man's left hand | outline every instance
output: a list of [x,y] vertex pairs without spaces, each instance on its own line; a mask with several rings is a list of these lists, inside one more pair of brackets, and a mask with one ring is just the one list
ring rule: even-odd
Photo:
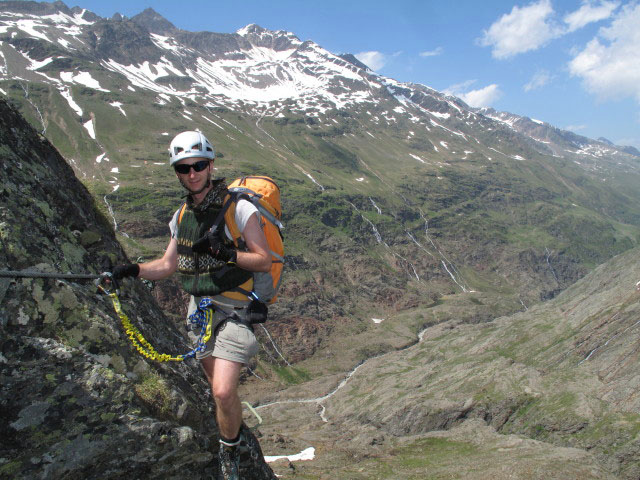
[[237,257],[237,250],[234,248],[226,246],[218,234],[209,231],[202,237],[192,244],[192,251],[199,253],[210,253],[213,257],[228,263],[236,263]]

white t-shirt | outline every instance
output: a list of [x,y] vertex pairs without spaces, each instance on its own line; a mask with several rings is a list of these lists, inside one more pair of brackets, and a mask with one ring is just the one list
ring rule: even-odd
[[[251,215],[258,213],[257,207],[250,202],[244,199],[240,199],[236,204],[235,215],[235,221],[240,233],[242,234]],[[169,224],[171,234],[171,238],[177,238],[178,226],[178,218],[182,207],[180,207],[174,214]],[[232,239],[229,231],[225,224],[225,233],[231,241]]]

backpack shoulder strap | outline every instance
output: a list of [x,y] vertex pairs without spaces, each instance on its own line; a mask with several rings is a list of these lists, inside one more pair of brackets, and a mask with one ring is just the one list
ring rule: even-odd
[[184,202],[180,209],[177,222],[178,226],[180,224],[188,203]]
[[235,211],[235,203],[233,195],[228,194],[225,198],[222,208],[216,217],[210,230],[211,232],[215,233],[220,226],[223,222],[223,219],[225,222],[227,217],[227,213],[232,207]]
[[227,227],[234,243],[238,248],[241,235],[235,220],[235,215],[236,207],[238,199],[236,193],[230,192],[225,201],[224,220],[225,224]]

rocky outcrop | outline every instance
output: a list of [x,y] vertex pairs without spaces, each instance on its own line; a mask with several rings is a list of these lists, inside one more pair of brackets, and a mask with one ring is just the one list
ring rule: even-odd
[[[0,430],[0,478],[119,478],[126,474],[134,478],[209,478],[217,467],[217,433],[208,386],[196,362],[155,363],[136,353],[125,334],[108,297],[98,294],[92,282],[74,279],[0,277]],[[98,274],[105,264],[125,261],[125,256],[109,224],[96,207],[90,195],[58,152],[4,101],[0,99],[0,269],[83,274]],[[126,314],[158,351],[179,354],[189,350],[182,331],[165,316],[140,281],[122,285],[121,303]],[[259,470],[254,463],[245,478],[273,478],[270,469],[261,460]]]

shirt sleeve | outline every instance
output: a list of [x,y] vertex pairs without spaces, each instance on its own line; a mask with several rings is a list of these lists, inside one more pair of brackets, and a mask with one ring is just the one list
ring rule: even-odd
[[177,238],[178,228],[178,219],[180,211],[182,208],[181,206],[174,214],[170,222],[169,221],[170,234],[171,238]]
[[[237,202],[235,213],[235,221],[238,228],[241,234],[243,233],[247,223],[251,217],[251,215],[258,213],[257,207],[250,202],[246,200],[242,199]],[[227,227],[225,225],[225,232],[227,237],[231,239],[231,235]]]

